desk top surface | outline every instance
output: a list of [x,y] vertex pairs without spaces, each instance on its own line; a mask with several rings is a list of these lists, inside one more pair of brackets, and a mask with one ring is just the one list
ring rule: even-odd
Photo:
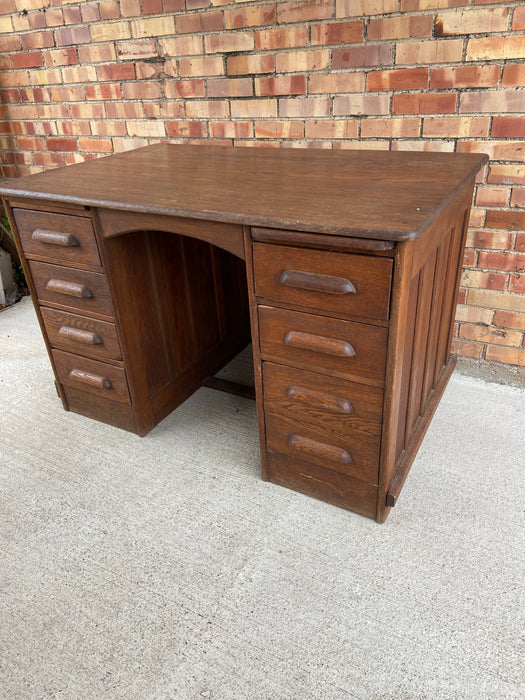
[[0,183],[0,194],[52,201],[266,227],[389,240],[403,240],[419,237],[489,158],[482,154],[251,148],[199,145],[178,145],[162,143]]

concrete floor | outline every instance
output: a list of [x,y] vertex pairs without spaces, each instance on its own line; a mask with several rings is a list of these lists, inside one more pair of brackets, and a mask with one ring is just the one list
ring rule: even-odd
[[203,388],[144,439],[63,411],[55,393],[51,373],[30,299],[0,313],[0,699],[4,700],[177,700],[209,698],[217,700],[321,700],[524,699],[525,693],[523,421],[525,392],[456,375],[450,383],[399,500],[385,526],[260,480],[254,402]]

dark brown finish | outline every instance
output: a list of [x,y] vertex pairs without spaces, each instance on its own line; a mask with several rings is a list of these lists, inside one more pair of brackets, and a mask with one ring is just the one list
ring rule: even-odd
[[19,208],[14,208],[13,213],[25,255],[29,258],[89,269],[99,269],[101,265],[91,218],[83,216],[76,216],[52,213]]
[[324,310],[349,316],[371,319],[388,320],[392,263],[391,259],[314,250],[254,243],[254,254],[256,285],[256,295],[265,301],[277,302],[279,306],[289,304],[317,310]]
[[[57,379],[57,387],[65,408],[143,435],[202,384],[223,385],[213,374],[248,342],[251,322],[263,478],[383,522],[396,500],[455,362],[449,358],[455,305],[474,177],[487,157],[470,154],[354,152],[196,147],[162,144],[47,172],[0,185]],[[241,393],[246,388],[228,383],[227,390]]]
[[211,388],[216,390],[250,399],[255,401],[255,387],[247,385],[213,376],[205,377],[201,384],[204,387]]

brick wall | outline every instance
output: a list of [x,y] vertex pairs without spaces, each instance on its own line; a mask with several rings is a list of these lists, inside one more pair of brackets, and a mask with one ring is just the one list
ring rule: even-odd
[[245,146],[471,151],[488,152],[492,162],[479,177],[465,258],[454,345],[458,354],[524,366],[525,362],[525,7],[522,3],[485,0],[310,0],[297,2],[246,0],[131,0],[88,2],[69,0],[0,0],[1,88],[3,176],[11,177],[164,140],[199,143],[203,140]]

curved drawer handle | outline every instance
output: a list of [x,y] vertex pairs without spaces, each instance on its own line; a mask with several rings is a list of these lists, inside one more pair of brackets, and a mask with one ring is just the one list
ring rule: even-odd
[[345,341],[296,331],[289,331],[285,336],[283,340],[284,344],[288,346],[335,356],[344,357],[351,357],[355,356],[355,351],[351,344]]
[[347,399],[333,395],[324,393],[293,385],[288,387],[285,394],[292,399],[315,405],[321,408],[335,413],[344,414],[348,414],[352,413],[354,409],[351,403]]
[[281,275],[280,284],[284,286],[332,294],[341,295],[351,293],[356,293],[355,287],[351,281],[345,278],[295,270],[287,270]]
[[97,345],[103,343],[102,339],[98,333],[67,326],[63,326],[58,330],[58,335],[66,339],[89,345]]
[[32,240],[42,243],[47,244],[68,247],[72,247],[79,246],[80,244],[77,238],[72,234],[63,233],[42,229],[35,229],[32,234]]
[[83,284],[71,282],[66,280],[54,279],[50,279],[46,285],[46,290],[79,298],[92,298],[93,294],[87,286]]
[[293,434],[288,437],[287,444],[291,447],[307,455],[314,456],[324,460],[328,460],[345,465],[352,463],[352,458],[350,454],[347,450],[299,435]]
[[76,369],[72,369],[69,373],[69,378],[101,389],[112,389],[112,384],[110,380],[102,376]]

